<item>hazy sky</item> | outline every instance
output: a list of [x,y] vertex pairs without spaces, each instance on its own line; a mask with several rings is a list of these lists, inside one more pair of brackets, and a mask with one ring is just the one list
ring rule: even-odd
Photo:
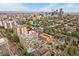
[[65,9],[64,10],[64,11],[73,12],[79,12],[79,4],[73,3],[6,3],[2,4],[1,2],[0,7],[0,11],[49,11],[61,8]]

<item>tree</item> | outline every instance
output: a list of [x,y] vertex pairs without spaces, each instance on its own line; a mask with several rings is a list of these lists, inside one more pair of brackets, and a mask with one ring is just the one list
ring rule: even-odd
[[63,45],[61,45],[60,44],[59,49],[63,51],[66,47],[64,43]]
[[25,56],[33,56],[33,54],[32,53],[28,53],[26,48],[23,48],[22,51],[22,55]]
[[77,51],[77,48],[75,46],[71,46],[67,49],[69,50],[67,51],[69,55],[75,55]]
[[72,32],[71,35],[71,36],[75,36],[75,37],[79,38],[79,31],[75,30],[77,31]]
[[11,39],[13,42],[19,43],[19,37],[15,35],[13,35]]

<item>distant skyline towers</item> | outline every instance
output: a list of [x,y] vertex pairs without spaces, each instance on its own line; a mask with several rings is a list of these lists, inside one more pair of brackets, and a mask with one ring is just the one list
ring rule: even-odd
[[59,9],[55,9],[57,10],[52,11],[52,15],[55,17],[59,17],[62,18],[64,13],[63,9],[61,8]]
[[59,15],[62,19],[64,11],[63,10],[61,7],[59,11]]

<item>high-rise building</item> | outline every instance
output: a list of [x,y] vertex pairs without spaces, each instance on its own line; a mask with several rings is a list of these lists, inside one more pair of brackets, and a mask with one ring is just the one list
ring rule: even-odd
[[22,34],[27,34],[28,33],[27,29],[28,30],[26,26],[25,26],[17,25],[19,26],[15,26],[14,29],[14,33],[19,36]]
[[53,13],[54,18],[55,17],[58,17],[58,9],[56,9]]
[[25,27],[27,26],[21,28],[21,30],[22,34],[26,34],[27,32],[27,28]]
[[15,31],[16,35],[18,35],[18,37],[21,33],[21,29],[19,27],[15,29],[16,33]]
[[0,21],[0,26],[3,26],[3,24],[1,20]]
[[4,20],[2,21],[1,21],[3,26],[5,29],[10,28],[12,29],[16,22],[17,21],[10,21]]
[[3,21],[3,24],[4,28],[7,28],[7,23],[4,19]]
[[60,8],[59,15],[62,19],[63,15],[64,12],[62,8]]

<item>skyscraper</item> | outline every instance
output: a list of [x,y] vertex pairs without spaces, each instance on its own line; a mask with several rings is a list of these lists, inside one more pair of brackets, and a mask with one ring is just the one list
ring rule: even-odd
[[60,8],[59,13],[59,17],[61,17],[62,19],[64,11],[62,10],[64,9]]

